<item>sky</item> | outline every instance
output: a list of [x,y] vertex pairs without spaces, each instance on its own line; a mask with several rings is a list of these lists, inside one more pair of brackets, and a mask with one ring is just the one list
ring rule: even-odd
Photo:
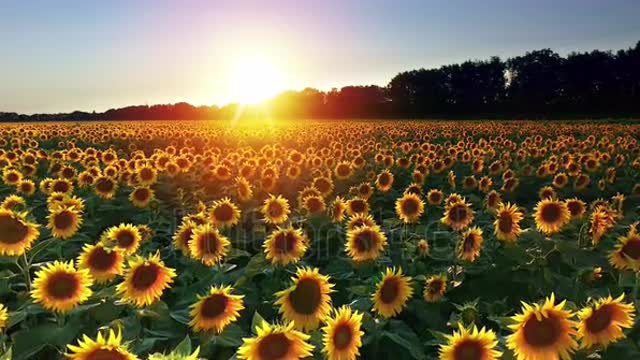
[[431,68],[472,59],[483,59],[496,55],[504,58],[543,48],[550,48],[564,55],[570,51],[607,50],[633,47],[640,38],[640,0],[548,0],[526,1],[498,0],[321,0],[244,1],[200,0],[122,0],[100,1],[72,0],[1,0],[0,5],[0,110],[30,114],[43,112],[96,111],[136,104],[172,103],[186,101],[196,105],[208,105],[257,100],[280,90],[313,87],[323,90],[350,85],[386,85],[393,76],[402,71],[420,68]]

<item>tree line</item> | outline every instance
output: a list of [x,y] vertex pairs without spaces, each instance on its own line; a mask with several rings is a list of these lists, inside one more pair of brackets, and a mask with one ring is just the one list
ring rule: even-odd
[[348,86],[324,92],[309,87],[300,91],[285,91],[267,102],[265,106],[242,107],[238,103],[224,106],[195,106],[185,103],[146,106],[132,106],[109,110],[102,113],[75,112],[66,114],[46,114],[24,115],[13,113],[0,113],[0,121],[95,120],[131,120],[225,119],[239,115],[255,117],[267,113],[272,117],[312,118],[505,118],[514,119],[639,117],[640,112],[640,41],[632,48],[610,51],[573,52],[564,57],[549,49],[537,50],[503,60],[498,57],[482,60],[472,60],[432,69],[419,69],[399,73],[385,86]]

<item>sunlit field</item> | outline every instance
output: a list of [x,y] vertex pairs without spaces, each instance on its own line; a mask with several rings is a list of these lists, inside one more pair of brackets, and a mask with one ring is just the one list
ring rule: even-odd
[[634,321],[640,283],[640,210],[640,125],[578,122],[471,122],[347,121],[115,122],[0,124],[0,355],[0,359],[163,359],[387,359],[489,360],[494,359],[640,359],[640,327]]

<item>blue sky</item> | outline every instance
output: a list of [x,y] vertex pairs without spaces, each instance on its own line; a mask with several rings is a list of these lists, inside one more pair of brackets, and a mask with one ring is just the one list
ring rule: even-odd
[[2,0],[0,6],[0,111],[14,111],[23,113],[104,110],[118,106],[186,101],[196,104],[222,104],[236,100],[239,79],[230,75],[248,59],[264,59],[279,74],[276,89],[314,87],[325,90],[351,84],[386,84],[397,72],[422,67],[426,68],[472,59],[482,59],[494,55],[506,57],[537,49],[549,47],[563,54],[573,50],[612,49],[629,48],[640,39],[640,0],[596,0],[536,1],[476,0],[422,1],[381,0],[217,1],[115,0],[111,1],[45,0]]

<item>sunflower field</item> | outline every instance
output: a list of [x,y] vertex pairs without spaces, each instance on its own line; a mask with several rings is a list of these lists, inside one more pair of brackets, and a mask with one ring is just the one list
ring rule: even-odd
[[634,316],[640,301],[640,125],[578,122],[465,122],[355,121],[344,122],[284,122],[255,126],[208,122],[114,122],[1,124],[0,132],[0,359],[156,360],[203,359],[291,360],[298,359],[416,359],[469,360],[640,359],[640,328]]

